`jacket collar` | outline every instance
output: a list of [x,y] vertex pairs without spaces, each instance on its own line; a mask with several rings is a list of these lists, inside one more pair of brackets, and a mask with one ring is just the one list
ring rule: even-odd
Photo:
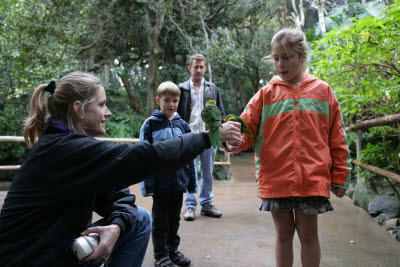
[[[303,86],[316,80],[318,79],[314,76],[306,72],[304,75],[303,79],[299,86],[297,87],[299,88],[303,87]],[[269,81],[270,84],[275,85],[292,86],[281,80],[275,76]]]
[[[186,81],[183,83],[181,88],[185,90],[191,91],[190,90],[190,83],[191,77],[190,79]],[[204,88],[206,88],[208,85],[209,87],[211,83],[209,82],[203,77],[204,84]]]
[[[151,116],[152,116],[158,119],[159,120],[167,120],[167,119],[163,113],[160,110],[156,109],[158,110],[154,110],[154,111]],[[181,119],[180,115],[176,112],[174,114],[174,118],[171,120],[179,120]]]

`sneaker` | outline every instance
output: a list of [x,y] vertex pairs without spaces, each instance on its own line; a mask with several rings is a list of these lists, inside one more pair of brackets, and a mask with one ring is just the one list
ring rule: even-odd
[[201,209],[201,215],[216,218],[218,218],[222,216],[222,214],[214,205],[208,204],[210,205],[203,206]]
[[185,211],[184,216],[184,220],[189,221],[193,221],[195,218],[195,209],[193,208],[189,208]]
[[175,252],[170,253],[170,258],[172,262],[178,266],[189,266],[191,262],[192,261],[188,258],[184,256],[184,254],[176,250]]
[[176,266],[167,255],[166,257],[164,257],[160,259],[159,260],[155,259],[154,266],[157,267],[176,267]]

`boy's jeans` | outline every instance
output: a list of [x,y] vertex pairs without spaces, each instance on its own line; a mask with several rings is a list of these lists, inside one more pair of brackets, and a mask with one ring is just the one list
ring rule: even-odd
[[[213,183],[213,170],[216,152],[216,150],[212,147],[206,150],[195,159],[195,163],[196,173],[197,175],[197,170],[199,161],[200,161],[201,179],[201,184],[199,192],[199,198],[200,206],[205,206],[209,204],[214,200],[214,196],[212,191]],[[196,209],[197,203],[196,198],[196,194],[185,193],[185,204],[187,208],[191,208]],[[196,178],[196,184],[198,188],[198,181]]]
[[[142,266],[142,265],[147,248],[149,239],[151,232],[151,228],[152,222],[151,217],[148,211],[138,206],[138,210],[137,217],[134,224],[129,232],[123,234],[117,241],[113,249],[112,253],[110,257],[110,262],[104,266],[111,266],[118,267],[122,266],[131,267],[138,267]],[[101,219],[90,226],[92,227],[106,225],[105,219]],[[85,264],[84,267],[94,267],[101,266],[101,263],[97,264]]]

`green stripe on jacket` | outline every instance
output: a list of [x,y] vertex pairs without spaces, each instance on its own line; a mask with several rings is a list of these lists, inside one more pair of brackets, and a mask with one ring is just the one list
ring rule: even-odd
[[[262,147],[264,140],[264,125],[267,119],[285,112],[295,112],[295,99],[288,99],[268,105],[264,105],[262,111],[258,137],[255,146],[255,152],[257,156],[257,159],[255,163],[256,171],[256,178],[258,179],[261,162],[261,157]],[[326,115],[326,116],[329,121],[329,103],[326,101],[322,101],[310,98],[299,98],[298,101],[298,110],[301,111],[306,110],[313,111],[317,113]]]

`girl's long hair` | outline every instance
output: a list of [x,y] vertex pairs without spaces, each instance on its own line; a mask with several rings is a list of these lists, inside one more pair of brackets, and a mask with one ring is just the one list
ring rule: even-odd
[[77,115],[73,109],[73,102],[78,101],[82,103],[80,111],[84,118],[87,106],[95,100],[98,88],[101,86],[101,80],[97,77],[89,73],[81,72],[74,72],[60,78],[56,83],[54,92],[47,97],[46,94],[47,84],[40,84],[35,90],[31,98],[30,105],[30,114],[26,119],[24,125],[24,135],[25,141],[28,147],[32,147],[38,140],[44,136],[49,119],[47,119],[48,115],[68,125],[69,130],[72,132],[85,134],[82,117]]

